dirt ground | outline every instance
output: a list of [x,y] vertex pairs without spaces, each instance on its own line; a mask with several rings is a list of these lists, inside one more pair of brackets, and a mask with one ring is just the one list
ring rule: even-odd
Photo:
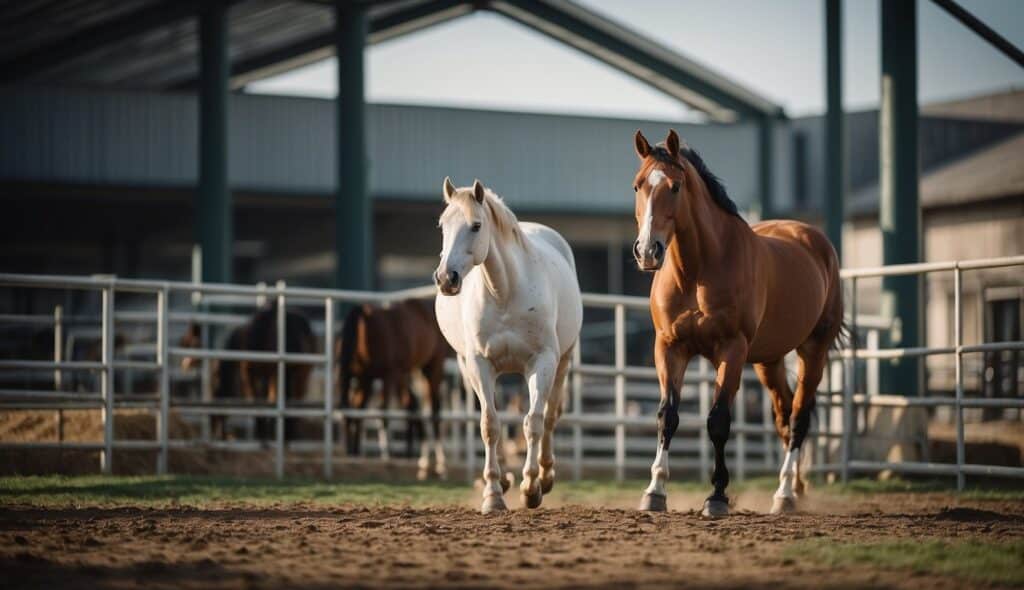
[[775,516],[765,514],[770,492],[748,492],[737,498],[733,516],[719,521],[702,520],[695,511],[702,498],[691,493],[670,496],[670,513],[641,513],[626,507],[559,505],[557,490],[535,511],[520,509],[513,494],[508,494],[512,512],[482,517],[474,508],[477,499],[468,493],[463,505],[420,508],[391,508],[294,504],[259,507],[221,503],[207,508],[73,508],[44,510],[10,505],[0,508],[0,567],[5,587],[116,588],[382,587],[607,588],[637,587],[800,588],[824,587],[975,588],[963,579],[849,566],[833,567],[796,559],[782,551],[787,542],[798,540],[847,541],[942,540],[1019,541],[1024,538],[1024,504],[1010,501],[971,501],[944,494],[881,494],[864,498],[824,495],[806,502],[802,514]]

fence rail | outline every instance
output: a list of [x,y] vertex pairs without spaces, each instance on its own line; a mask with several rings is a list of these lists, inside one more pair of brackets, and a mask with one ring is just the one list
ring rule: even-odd
[[[100,361],[63,360],[60,343],[55,343],[54,360],[0,359],[0,370],[53,371],[56,390],[0,389],[0,409],[50,409],[101,408],[103,419],[103,442],[93,443],[45,442],[0,444],[0,449],[55,448],[100,450],[102,472],[111,473],[115,449],[156,449],[158,473],[166,473],[168,450],[194,447],[197,443],[169,438],[170,412],[195,416],[226,415],[273,418],[275,422],[275,473],[281,478],[285,468],[285,418],[320,418],[323,422],[323,440],[316,444],[323,453],[323,476],[331,478],[335,443],[332,426],[345,418],[407,419],[408,413],[389,410],[336,409],[333,380],[335,307],[340,303],[372,303],[383,305],[409,298],[433,296],[432,286],[387,293],[287,287],[284,283],[252,286],[94,277],[0,274],[0,288],[17,287],[100,291],[102,298],[100,318]],[[1024,398],[964,398],[963,354],[1024,349],[1024,341],[964,345],[962,330],[962,272],[970,270],[1024,266],[1024,256],[1002,258],[842,270],[841,277],[850,283],[853,296],[846,316],[854,331],[858,330],[857,281],[868,278],[941,272],[954,273],[954,346],[843,350],[830,358],[842,368],[838,394],[829,369],[826,390],[818,393],[819,419],[813,438],[838,442],[838,461],[829,463],[820,451],[815,471],[839,472],[844,480],[853,472],[891,471],[955,476],[962,490],[967,475],[1024,478],[1024,468],[966,464],[963,409],[968,408],[1024,408]],[[584,466],[613,467],[617,477],[623,478],[627,469],[647,462],[628,457],[627,429],[655,430],[652,417],[627,413],[627,381],[657,379],[655,368],[626,365],[626,310],[647,310],[647,298],[584,293],[584,307],[614,310],[614,364],[582,364],[578,350],[570,378],[570,408],[560,423],[571,430],[571,436],[557,443],[560,448],[571,448],[572,473],[578,478]],[[172,403],[170,389],[171,361],[185,356],[203,360],[227,360],[277,363],[278,382],[283,384],[286,363],[307,363],[323,371],[323,407],[288,407],[282,394],[272,406]],[[953,407],[957,437],[955,464],[865,461],[854,458],[854,409],[865,407],[942,407]],[[170,323],[192,321],[205,325],[236,325],[245,320],[236,314],[170,311],[170,297],[175,294],[189,294],[194,300],[228,297],[277,302],[278,341],[276,351],[249,351],[171,346]],[[911,397],[857,394],[853,381],[857,360],[877,360],[930,355],[955,355],[955,396]],[[745,397],[757,377],[745,371],[736,412],[734,457],[740,479],[748,470],[769,471],[776,467],[775,432],[766,403],[762,403],[761,424],[747,423]],[[686,384],[697,386],[696,413],[681,416],[680,429],[697,432],[696,441],[681,441],[697,458],[680,460],[679,465],[697,467],[705,478],[710,468],[710,450],[703,419],[711,405],[713,373],[702,359],[697,370],[686,373]],[[285,310],[288,302],[323,306],[323,354],[302,354],[285,351]],[[114,359],[114,323],[156,323],[156,341],[151,360]],[[126,407],[147,408],[157,413],[157,433],[154,441],[113,440],[114,409]],[[479,420],[470,391],[465,393],[461,409],[442,412],[442,421],[464,426],[464,460],[468,473],[474,471],[478,449],[476,426]],[[115,370],[152,370],[158,374],[156,395],[115,400],[114,387]],[[583,413],[583,378],[612,379],[613,413]],[[53,316],[0,314],[0,324],[53,325],[57,341],[65,324],[95,323],[96,319],[63,317],[58,307]],[[90,371],[99,373],[99,392],[76,393],[59,390],[63,372]],[[116,310],[116,294],[126,292],[155,297],[156,313]],[[214,448],[251,450],[263,447],[250,441],[202,442]],[[606,428],[615,431],[612,444],[597,443],[583,428]],[[611,457],[584,457],[585,447],[611,452]],[[499,412],[501,423],[517,424],[522,416]],[[840,428],[832,426],[831,409],[840,410]],[[759,453],[761,461],[751,461],[750,452]]]

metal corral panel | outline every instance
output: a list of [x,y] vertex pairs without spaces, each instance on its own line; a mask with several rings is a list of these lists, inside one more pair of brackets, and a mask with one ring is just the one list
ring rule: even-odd
[[[397,105],[371,105],[368,112],[370,187],[377,199],[439,199],[441,180],[448,174],[460,185],[479,178],[517,207],[555,211],[624,212],[632,209],[631,183],[636,161],[632,146],[632,133],[640,127],[652,142],[663,138],[670,124],[703,155],[707,163],[724,181],[741,208],[753,202],[757,178],[756,128],[751,125],[706,125]],[[0,91],[0,179],[118,185],[177,186],[194,184],[197,172],[197,106],[192,95],[7,88]],[[321,99],[238,94],[231,97],[229,131],[229,176],[233,188],[276,193],[333,193],[335,181],[334,101]]]

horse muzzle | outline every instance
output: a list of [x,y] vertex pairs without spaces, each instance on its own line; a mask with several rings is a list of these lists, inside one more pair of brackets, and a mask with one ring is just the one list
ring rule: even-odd
[[438,287],[440,292],[444,295],[449,296],[457,295],[460,291],[461,287],[461,278],[458,272],[454,271],[449,271],[445,273],[437,271],[434,276],[435,283]]
[[652,241],[645,247],[641,245],[640,240],[635,240],[633,247],[633,254],[640,270],[646,272],[653,272],[659,270],[664,262],[665,250],[665,246],[661,241],[657,240]]

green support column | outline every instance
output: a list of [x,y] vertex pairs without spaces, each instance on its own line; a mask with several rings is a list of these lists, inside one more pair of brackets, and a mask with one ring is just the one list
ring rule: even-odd
[[774,120],[769,116],[762,116],[758,120],[759,166],[759,179],[760,199],[759,203],[761,219],[769,219],[774,217],[773,202],[774,178]]
[[[919,198],[916,1],[881,1],[881,51],[880,158],[880,224],[883,241],[883,264],[918,263],[922,259],[921,218]],[[923,301],[919,276],[884,277],[882,284],[882,314],[895,320],[888,344],[894,347],[916,347],[922,344]],[[880,373],[882,393],[918,395],[922,381],[920,358],[909,357],[891,363],[882,362]]]
[[841,17],[842,5],[841,0],[825,0],[826,24],[826,99],[827,107],[825,135],[826,183],[825,206],[825,230],[842,262],[842,231],[846,185],[845,146],[845,125],[842,101],[842,30]]
[[339,288],[356,289],[370,289],[373,284],[372,251],[372,205],[367,187],[367,163],[365,129],[364,60],[367,29],[365,7],[360,3],[338,0],[335,7],[336,32],[336,52],[338,65],[337,126],[338,170],[338,188],[335,200],[335,241],[336,263],[335,285]]
[[211,1],[203,4],[199,16],[200,50],[199,115],[199,178],[196,207],[198,241],[202,249],[202,278],[204,282],[230,282],[232,273],[232,254],[233,234],[232,201],[228,185],[227,162],[227,120],[229,77],[227,8],[223,2]]

